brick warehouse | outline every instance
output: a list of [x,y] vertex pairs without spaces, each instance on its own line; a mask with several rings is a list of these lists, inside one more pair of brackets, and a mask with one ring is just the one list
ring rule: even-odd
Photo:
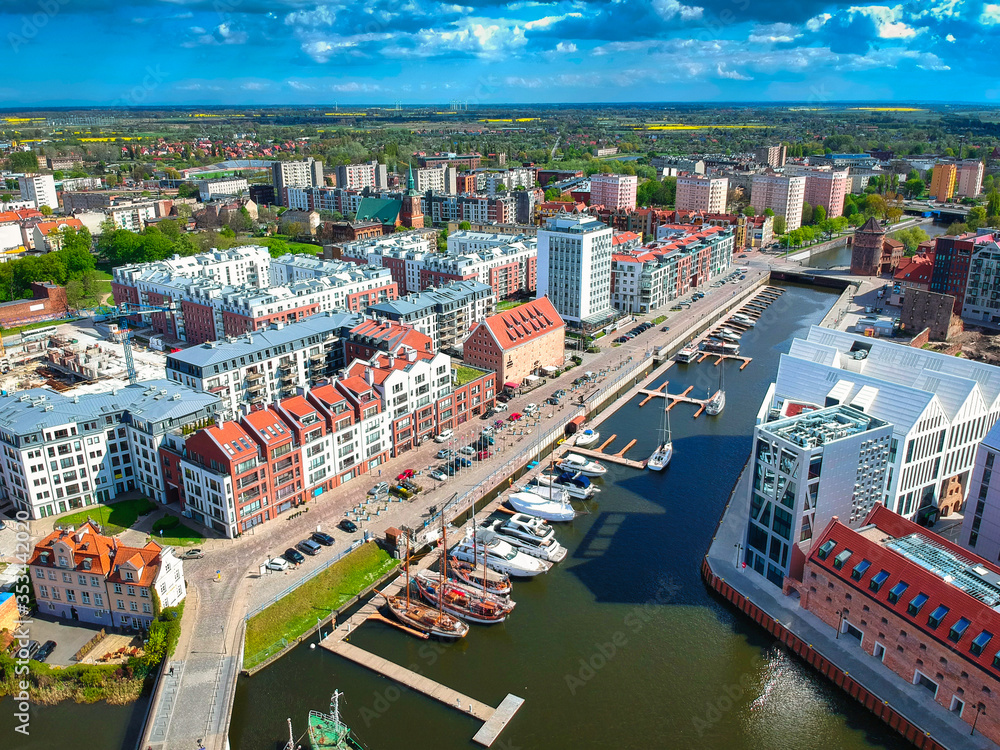
[[69,310],[65,288],[48,282],[32,282],[31,287],[33,297],[29,300],[16,300],[0,304],[0,326],[7,328],[20,325],[25,325],[36,322],[61,319],[68,315]]
[[833,519],[813,546],[803,571],[802,582],[786,579],[785,592],[797,591],[802,605],[840,633],[841,641],[857,640],[860,648],[907,682],[927,689],[942,708],[952,712],[994,742],[1000,738],[1000,656],[993,633],[1000,633],[1000,614],[993,609],[1000,601],[1000,568],[879,505],[873,510],[863,528],[854,530]]

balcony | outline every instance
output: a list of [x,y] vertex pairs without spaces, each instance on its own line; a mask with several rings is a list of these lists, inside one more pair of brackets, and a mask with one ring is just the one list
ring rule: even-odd
[[292,466],[294,460],[290,457],[280,461],[274,465],[273,470],[276,474]]
[[257,381],[259,382],[254,382],[249,385],[247,390],[252,394],[262,392],[265,388],[265,383],[261,381]]
[[247,380],[254,381],[260,380],[265,377],[265,373],[258,371],[254,371],[252,372],[248,372],[246,376]]

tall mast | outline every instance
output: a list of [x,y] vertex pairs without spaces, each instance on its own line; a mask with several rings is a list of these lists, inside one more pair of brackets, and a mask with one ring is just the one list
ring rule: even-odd
[[406,595],[407,611],[409,614],[410,608],[410,585],[409,568],[410,544],[409,535],[407,535],[406,540],[407,544],[406,549],[405,570],[406,584]]

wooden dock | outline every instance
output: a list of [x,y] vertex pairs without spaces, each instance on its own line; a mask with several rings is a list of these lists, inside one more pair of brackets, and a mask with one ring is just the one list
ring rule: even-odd
[[410,670],[345,641],[324,639],[322,646],[328,650],[386,677],[410,689],[425,695],[466,714],[474,717],[484,723],[472,740],[489,748],[523,704],[523,699],[511,694],[507,695],[498,708],[494,708]]
[[569,452],[610,462],[636,469],[645,469],[646,465],[646,461],[638,461],[625,458],[624,453],[632,447],[637,441],[634,439],[620,451],[614,454],[609,454],[599,450],[572,447],[567,451]]
[[[671,394],[665,391],[669,381],[667,381],[657,388],[652,390],[648,389],[640,389],[639,393],[646,397],[638,405],[643,406],[651,400],[655,398],[664,398],[670,402],[665,407],[668,412],[675,406],[680,403],[689,403],[697,405],[699,407],[693,416],[696,420],[701,415],[706,407],[707,403],[715,394],[705,399],[700,399],[688,396],[695,386],[689,386],[682,394]],[[628,448],[636,441],[634,439]]]

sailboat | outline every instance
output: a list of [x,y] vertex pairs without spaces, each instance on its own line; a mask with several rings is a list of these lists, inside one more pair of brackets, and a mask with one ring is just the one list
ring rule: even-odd
[[[362,745],[354,738],[350,729],[341,721],[339,713],[339,697],[343,694],[336,690],[331,698],[330,713],[326,714],[319,711],[310,711],[308,721],[308,734],[313,750],[363,750]],[[289,720],[289,728],[291,733],[291,724]]]
[[724,373],[725,367],[724,363],[720,363],[720,376],[719,389],[706,403],[706,413],[711,416],[715,416],[721,413],[725,406],[726,398],[724,387]]
[[409,560],[409,546],[408,544],[405,566],[406,585],[406,596],[385,596],[389,608],[394,617],[403,624],[418,631],[442,638],[462,638],[468,634],[469,626],[458,618],[443,612],[440,607],[436,609],[420,602],[411,600],[410,591]]
[[672,438],[669,421],[669,409],[665,408],[660,430],[661,442],[656,449],[647,462],[647,468],[654,471],[661,471],[669,465],[673,451]]
[[[455,577],[465,584],[497,596],[506,597],[510,595],[512,588],[510,578],[505,574],[487,567],[485,547],[483,551],[483,566],[479,566],[478,544],[473,541],[473,557],[472,561],[460,560],[454,557],[449,557],[450,569]],[[476,539],[476,518],[472,513],[472,539]]]

